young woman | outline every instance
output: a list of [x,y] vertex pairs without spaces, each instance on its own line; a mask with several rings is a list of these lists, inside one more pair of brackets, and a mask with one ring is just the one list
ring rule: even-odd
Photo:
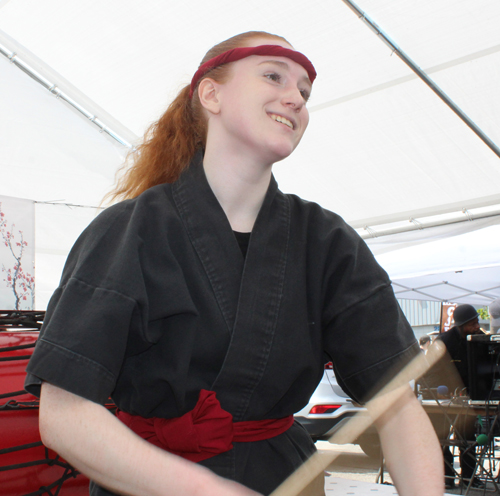
[[[376,263],[363,241],[338,216],[313,204],[280,192],[272,175],[272,165],[293,153],[307,126],[309,117],[306,105],[316,73],[310,61],[280,37],[257,31],[233,37],[209,50],[190,85],[183,89],[137,151],[134,164],[114,191],[121,202],[105,210],[80,237],[68,259],[60,285],[50,302],[43,331],[28,369],[27,390],[41,395],[40,426],[43,441],[91,478],[91,495],[235,495],[269,494],[315,450],[309,436],[291,416],[306,404],[322,375],[326,355],[333,360],[338,380],[352,397],[362,402],[372,394],[381,375],[409,361],[420,349],[395,300],[387,275]],[[423,412],[409,390],[394,408],[377,422],[385,452],[401,494],[442,494],[439,448]],[[101,405],[111,396],[119,410],[114,417]],[[323,494],[322,476],[305,493]]]

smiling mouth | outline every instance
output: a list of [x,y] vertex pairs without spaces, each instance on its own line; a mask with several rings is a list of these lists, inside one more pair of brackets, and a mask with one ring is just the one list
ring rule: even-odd
[[269,114],[271,118],[275,121],[279,122],[286,125],[287,126],[292,129],[294,129],[294,126],[292,122],[284,117],[274,114]]

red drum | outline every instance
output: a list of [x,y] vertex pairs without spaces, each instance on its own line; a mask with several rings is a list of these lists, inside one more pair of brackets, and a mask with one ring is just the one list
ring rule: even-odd
[[[0,311],[0,492],[2,496],[54,496],[88,496],[88,479],[74,469],[54,452],[46,448],[41,442],[38,426],[39,404],[38,399],[22,390],[26,374],[25,370],[39,333],[34,317],[41,315],[43,320],[43,312],[28,312]],[[26,315],[31,322],[35,322],[35,326],[20,325]]]

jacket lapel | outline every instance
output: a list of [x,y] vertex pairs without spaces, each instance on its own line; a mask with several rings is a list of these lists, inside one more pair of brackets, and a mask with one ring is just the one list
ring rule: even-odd
[[263,376],[272,346],[280,309],[284,286],[290,230],[290,206],[288,198],[279,191],[273,176],[252,232],[247,254],[244,260],[227,218],[210,187],[203,170],[201,153],[173,186],[174,200],[193,246],[197,252],[231,336],[230,344],[222,367],[212,387],[224,409],[232,414],[235,420],[243,420],[255,389]]
[[232,413],[235,420],[243,420],[255,390],[263,376],[270,354],[281,305],[285,277],[290,226],[290,206],[287,198],[278,191],[276,182],[273,177],[252,232],[242,278],[235,324],[229,348],[222,368],[213,386],[224,409]]
[[232,332],[235,320],[244,261],[240,250],[227,218],[211,189],[206,178],[202,164],[201,153],[196,155],[190,166],[172,186],[174,200],[191,242],[201,262],[209,280],[219,307],[226,323],[228,332]]

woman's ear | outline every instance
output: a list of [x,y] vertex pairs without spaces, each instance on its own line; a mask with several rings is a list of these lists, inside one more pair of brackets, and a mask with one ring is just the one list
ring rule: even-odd
[[209,78],[205,78],[199,83],[198,88],[198,94],[201,105],[209,112],[213,114],[217,114],[220,112],[219,89],[219,84],[215,81]]

